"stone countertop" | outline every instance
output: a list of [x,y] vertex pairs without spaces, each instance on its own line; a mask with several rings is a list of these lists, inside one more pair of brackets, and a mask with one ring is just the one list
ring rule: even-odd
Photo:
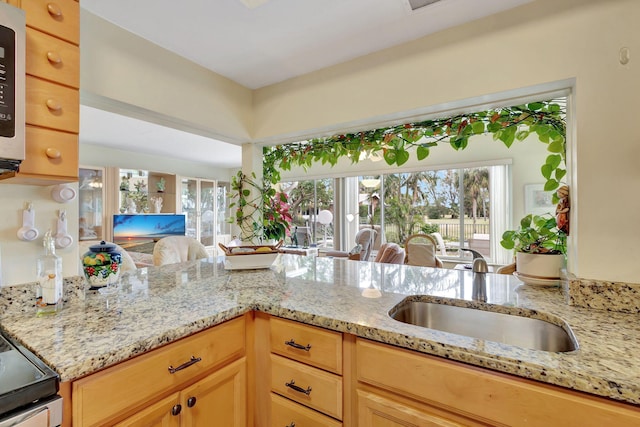
[[[566,305],[563,289],[525,285],[510,275],[486,274],[487,303],[472,301],[473,272],[361,262],[310,256],[280,255],[270,270],[226,271],[221,262],[205,260],[160,267],[144,268],[122,276],[118,294],[109,297],[84,289],[82,277],[67,279],[65,308],[55,316],[37,317],[32,306],[33,284],[0,288],[0,325],[5,332],[19,341],[60,374],[62,381],[70,381],[145,352],[180,338],[254,310],[430,354],[634,404],[640,404],[640,315],[580,308]],[[420,295],[423,300],[531,316],[554,322],[562,320],[569,324],[579,342],[579,350],[566,353],[543,352],[448,333],[398,322],[388,316],[389,310],[408,295]]]

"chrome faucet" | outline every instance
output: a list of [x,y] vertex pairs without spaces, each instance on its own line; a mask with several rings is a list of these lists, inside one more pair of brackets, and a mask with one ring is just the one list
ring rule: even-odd
[[481,253],[477,251],[472,249],[462,248],[461,251],[471,252],[473,255],[473,260],[472,271],[475,273],[487,273],[489,270],[486,261]]
[[472,297],[474,301],[487,302],[486,281],[486,274],[489,270],[487,263],[481,253],[471,249],[461,249],[464,251],[470,251],[473,255],[473,263],[472,268],[473,274]]

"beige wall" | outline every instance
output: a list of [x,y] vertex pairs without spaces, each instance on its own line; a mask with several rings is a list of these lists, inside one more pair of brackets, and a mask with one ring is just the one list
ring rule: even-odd
[[[31,282],[36,281],[36,260],[44,252],[42,236],[49,229],[55,234],[57,230],[57,221],[59,210],[65,210],[67,214],[68,230],[74,240],[74,244],[70,248],[56,250],[57,255],[62,256],[63,266],[63,272],[65,277],[78,274],[77,240],[78,234],[78,200],[63,204],[55,202],[51,197],[51,186],[34,186],[0,183],[0,273],[3,285]],[[22,213],[27,202],[31,202],[35,213],[35,227],[39,232],[39,236],[36,240],[28,242],[19,240],[17,236],[17,231],[22,225]],[[72,185],[77,191],[77,182]]]
[[[277,135],[283,137],[322,134],[326,131],[378,119],[383,120],[430,106],[445,108],[452,102],[546,83],[575,79],[575,128],[570,129],[573,177],[567,177],[573,191],[572,239],[570,243],[570,271],[579,277],[640,283],[639,235],[640,198],[635,197],[640,179],[637,162],[640,157],[640,134],[636,125],[640,112],[640,77],[636,58],[640,49],[640,2],[633,0],[538,0],[525,6],[343,64],[255,91],[253,138],[270,142]],[[629,47],[632,61],[625,66],[618,61],[619,49]]]
[[81,90],[85,99],[114,100],[114,107],[136,108],[153,113],[155,117],[164,117],[171,120],[170,126],[177,127],[232,143],[242,143],[248,140],[252,117],[251,105],[252,91],[151,43],[81,9]]

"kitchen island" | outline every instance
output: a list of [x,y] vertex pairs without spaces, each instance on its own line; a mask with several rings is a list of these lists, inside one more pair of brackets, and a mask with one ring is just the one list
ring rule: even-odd
[[[486,274],[486,303],[472,299],[473,272],[426,268],[281,254],[270,270],[226,271],[221,260],[204,260],[166,266],[141,269],[122,276],[118,293],[110,296],[85,290],[82,278],[67,280],[65,308],[57,316],[37,318],[30,305],[31,287],[0,288],[0,324],[5,332],[18,340],[59,373],[63,382],[69,382],[242,315],[254,311],[432,355],[640,406],[640,322],[638,315],[580,308],[567,305],[562,289],[525,285],[510,275]],[[576,351],[560,353],[532,350],[448,333],[398,322],[388,316],[389,310],[408,295],[424,295],[425,300],[487,309],[548,319],[562,319],[571,327],[580,346]]]

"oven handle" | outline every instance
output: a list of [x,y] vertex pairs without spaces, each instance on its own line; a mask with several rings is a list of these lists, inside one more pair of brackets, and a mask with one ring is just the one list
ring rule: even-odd
[[49,427],[49,423],[48,408],[44,406],[31,411],[25,414],[16,416],[17,417],[7,420],[8,424],[4,424],[0,419],[0,426],[5,426],[17,427],[26,426]]

